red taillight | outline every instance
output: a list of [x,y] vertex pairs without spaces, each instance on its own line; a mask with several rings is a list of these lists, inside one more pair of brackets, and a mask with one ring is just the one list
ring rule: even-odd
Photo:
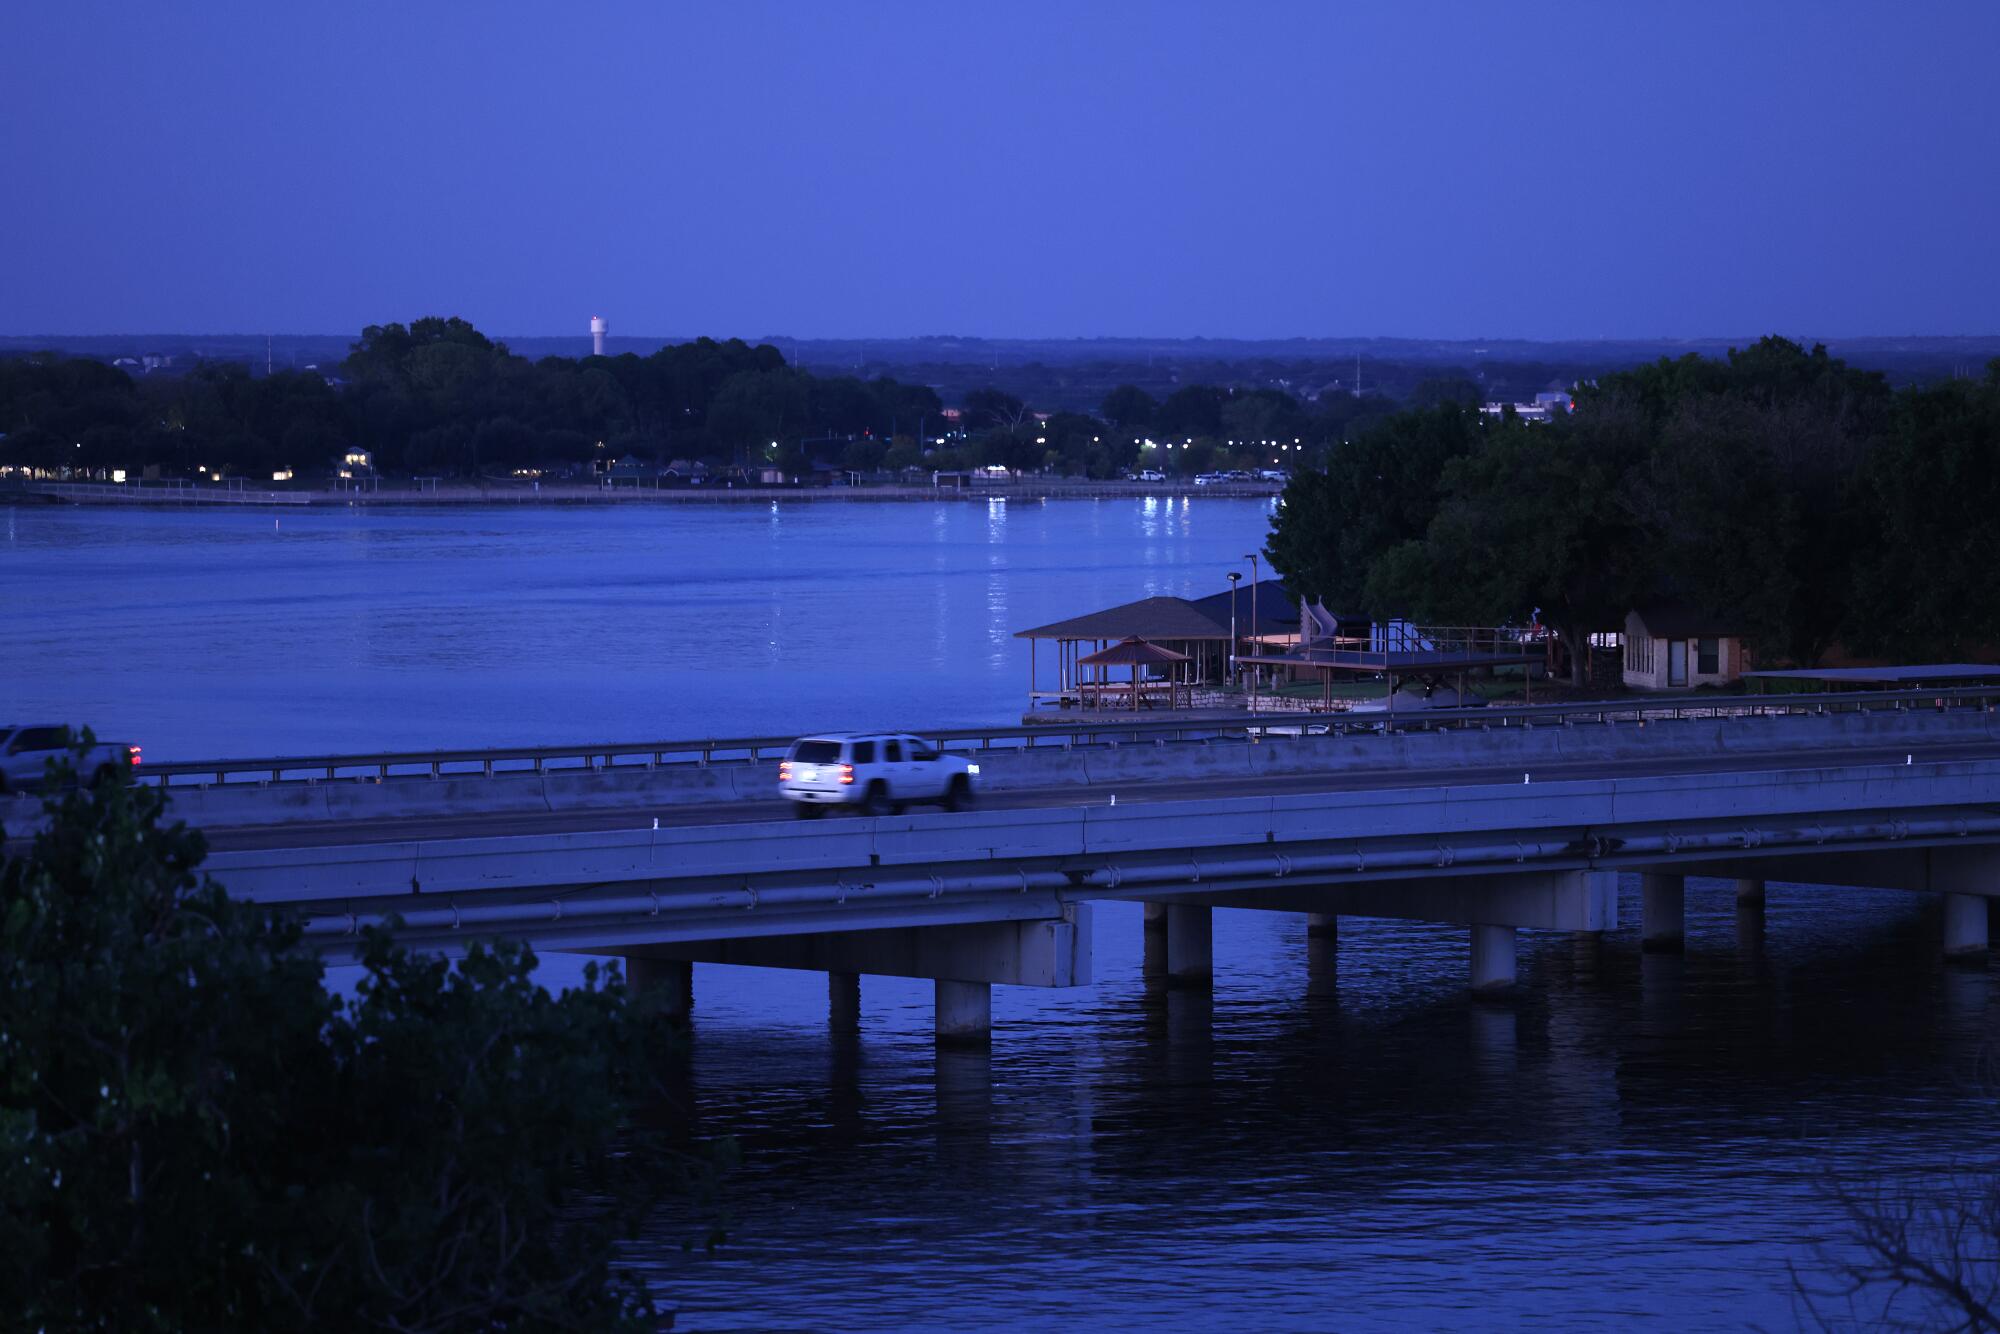
[[839,782],[843,784],[851,784],[854,780],[853,765],[843,764],[839,766],[840,771]]
[[129,748],[129,763],[135,767],[141,764],[141,748],[137,746],[133,746]]

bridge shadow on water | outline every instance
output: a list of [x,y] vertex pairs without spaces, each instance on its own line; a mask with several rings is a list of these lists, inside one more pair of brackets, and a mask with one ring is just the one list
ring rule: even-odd
[[1497,1004],[1466,995],[1464,932],[1400,922],[1343,919],[1337,948],[1307,937],[1302,916],[1218,912],[1213,989],[1170,991],[1141,978],[1138,907],[1098,908],[1096,984],[1067,992],[997,989],[991,1050],[934,1050],[928,983],[864,978],[860,1018],[829,1016],[823,975],[700,968],[685,1091],[700,1133],[737,1135],[745,1163],[728,1185],[732,1241],[714,1256],[681,1251],[701,1220],[670,1209],[633,1254],[692,1329],[1266,1325],[1298,1328],[1514,1325],[1793,1325],[1786,1261],[1808,1264],[1839,1221],[1816,1187],[1827,1167],[1936,1168],[2000,1149],[2000,1131],[1979,1068],[1994,1021],[1993,975],[1940,961],[1938,906],[1917,896],[1773,884],[1763,912],[1738,908],[1729,881],[1689,881],[1686,954],[1642,954],[1635,885],[1625,885],[1621,932],[1597,937],[1523,933],[1519,987]]

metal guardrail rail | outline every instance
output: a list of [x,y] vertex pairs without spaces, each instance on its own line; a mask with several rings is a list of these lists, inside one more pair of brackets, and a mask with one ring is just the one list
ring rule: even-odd
[[[1247,714],[1233,718],[1051,724],[912,731],[950,750],[968,751],[1254,741],[1277,736],[1328,736],[1557,725],[1636,723],[1685,719],[1927,709],[1993,711],[2000,702],[2000,686],[1935,690],[1621,699],[1572,703],[1411,711],[1353,711],[1336,714]],[[783,754],[797,737],[785,736],[211,760],[145,764],[138,781],[168,787],[491,776],[756,763]]]

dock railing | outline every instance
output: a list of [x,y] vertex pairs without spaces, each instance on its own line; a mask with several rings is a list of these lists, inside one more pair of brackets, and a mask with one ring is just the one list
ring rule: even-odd
[[[1333,714],[1283,713],[1118,722],[1098,721],[909,731],[953,752],[1133,745],[1252,743],[1274,738],[1558,726],[1638,726],[1689,719],[1787,716],[1879,711],[1993,712],[2000,703],[2000,686],[1952,689],[1780,695],[1637,696],[1601,701],[1467,708],[1353,711]],[[797,736],[780,736],[182,761],[144,764],[137,781],[166,787],[471,778],[760,763],[781,758]]]

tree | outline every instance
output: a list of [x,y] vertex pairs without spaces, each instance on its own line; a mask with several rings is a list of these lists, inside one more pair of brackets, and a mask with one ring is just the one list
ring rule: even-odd
[[1733,349],[1725,362],[1691,357],[1605,377],[1579,397],[1578,421],[1615,411],[1651,424],[1654,458],[1634,500],[1659,539],[1657,592],[1682,597],[1742,625],[1769,658],[1815,663],[1852,622],[1856,562],[1872,519],[1858,505],[1855,479],[1893,405],[1881,375],[1852,370],[1821,347],[1806,350],[1784,339],[1766,338],[1748,349]]
[[1215,435],[1220,431],[1222,423],[1222,409],[1228,398],[1227,391],[1211,385],[1188,385],[1176,391],[1161,404],[1154,415],[1155,430],[1163,436],[1176,438]]
[[850,471],[872,473],[880,468],[888,451],[887,443],[870,437],[865,437],[848,443],[843,450],[841,459],[842,467]]
[[808,406],[808,393],[805,378],[795,371],[785,368],[767,371],[740,371],[720,384],[708,409],[710,436],[733,460],[762,456],[772,441],[779,441],[798,455],[793,438],[804,424]]
[[1861,470],[1854,512],[1870,519],[1864,549],[1856,555],[1852,607],[1843,638],[1853,650],[1908,660],[1976,658],[2000,643],[2000,588],[1991,575],[2000,565],[2000,536],[1991,517],[2000,510],[2000,361],[1994,362],[1982,383],[1957,382],[1907,392]]
[[1400,543],[1423,538],[1438,510],[1444,469],[1449,462],[1472,451],[1479,428],[1477,416],[1450,404],[1427,411],[1396,414],[1350,441],[1330,446],[1326,467],[1295,472],[1274,518],[1267,550],[1273,567],[1300,597],[1322,599],[1338,614],[1407,615],[1410,608],[1374,605],[1370,597],[1370,570],[1375,561]]
[[1020,398],[1000,390],[991,388],[977,388],[966,393],[962,407],[966,429],[973,431],[988,431],[1017,432],[1028,419],[1027,409]]
[[1268,466],[1278,461],[1274,446],[1267,450],[1262,442],[1269,441],[1287,444],[1303,436],[1306,418],[1295,400],[1279,390],[1259,389],[1234,396],[1222,409],[1220,428],[1226,437],[1235,441],[1238,454],[1245,460],[1260,466]]
[[1445,498],[1419,547],[1400,551],[1371,576],[1372,605],[1405,605],[1417,615],[1461,623],[1496,625],[1517,622],[1537,611],[1568,646],[1572,686],[1584,686],[1590,634],[1621,627],[1626,614],[1652,583],[1651,543],[1630,502],[1628,475],[1643,457],[1635,439],[1612,432],[1508,420],[1488,426],[1478,449],[1452,460],[1445,469]]
[[670,1033],[655,1013],[630,1001],[616,972],[587,971],[584,987],[552,997],[532,982],[533,954],[518,945],[475,945],[460,964],[405,954],[380,932],[365,940],[364,978],[352,1003],[331,995],[295,924],[229,897],[198,873],[203,839],[180,824],[163,825],[165,796],[117,775],[88,788],[59,775],[45,802],[46,828],[0,871],[0,1303],[24,1327],[130,1329],[651,1328],[651,1301],[637,1280],[612,1275],[610,1250],[687,1165],[630,1116],[653,1086],[651,1057]]
[[1817,1248],[1826,1274],[1803,1275],[1793,1268],[1794,1291],[1811,1323],[1823,1330],[1847,1329],[1929,1331],[1946,1330],[1969,1334],[1996,1334],[2000,1329],[2000,1197],[2000,1177],[1989,1169],[1952,1172],[1927,1180],[1874,1175],[1859,1185],[1829,1174],[1822,1188],[1846,1222],[1840,1244]]
[[1112,389],[1104,399],[1100,408],[1101,417],[1113,427],[1123,432],[1142,431],[1151,427],[1158,405],[1151,395],[1133,385],[1125,384]]

